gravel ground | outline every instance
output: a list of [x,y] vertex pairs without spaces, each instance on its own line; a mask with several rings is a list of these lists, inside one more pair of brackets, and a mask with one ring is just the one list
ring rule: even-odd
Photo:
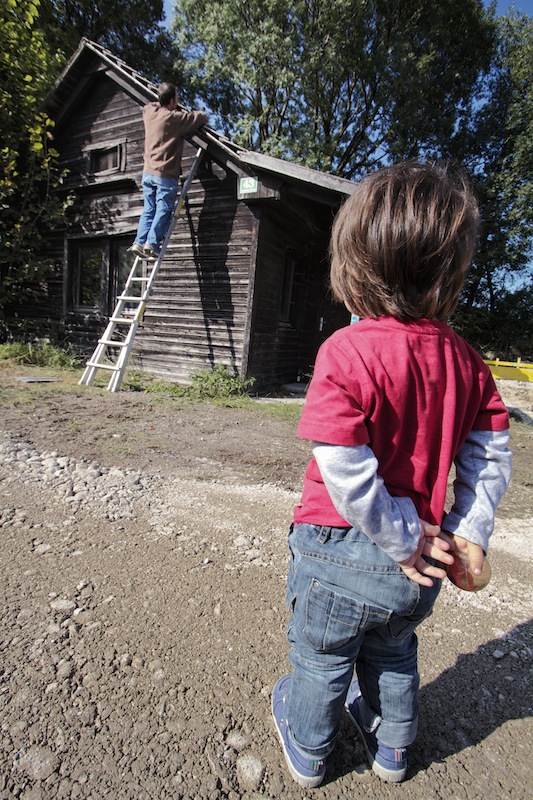
[[156,403],[143,396],[17,384],[17,374],[0,375],[0,515],[2,619],[0,625],[0,800],[57,800],[67,798],[130,800],[248,800],[314,797],[335,800],[354,798],[525,800],[530,797],[532,608],[533,600],[528,548],[531,525],[531,387],[502,385],[503,399],[523,416],[513,424],[516,476],[500,511],[490,555],[494,578],[485,590],[472,596],[446,583],[431,619],[420,629],[421,703],[420,734],[410,751],[408,779],[398,787],[383,783],[365,767],[364,753],[347,719],[329,763],[324,786],[312,791],[301,790],[288,776],[270,715],[270,690],[286,667],[284,585],[287,562],[286,531],[308,455],[307,443],[294,441],[293,426],[246,411],[209,406],[183,407]]

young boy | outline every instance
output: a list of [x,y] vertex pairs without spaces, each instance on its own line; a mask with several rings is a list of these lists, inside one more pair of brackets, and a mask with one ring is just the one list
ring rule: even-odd
[[[302,497],[289,533],[290,561],[286,602],[292,613],[288,628],[292,674],[280,678],[273,690],[272,711],[290,773],[299,784],[310,789],[323,782],[326,755],[332,750],[344,705],[358,730],[373,770],[385,781],[402,781],[407,769],[406,748],[416,737],[418,710],[417,625],[430,615],[454,547],[465,553],[475,574],[480,574],[494,522],[494,512],[510,480],[511,456],[508,450],[508,416],[487,366],[473,349],[450,328],[445,321],[455,308],[475,246],[479,217],[476,201],[464,177],[446,168],[416,163],[404,163],[373,173],[360,183],[336,216],[331,239],[331,283],[334,297],[363,320],[337,331],[320,347],[297,434],[313,442],[313,457],[306,471]],[[456,468],[453,508],[444,514],[448,477],[453,462]]]

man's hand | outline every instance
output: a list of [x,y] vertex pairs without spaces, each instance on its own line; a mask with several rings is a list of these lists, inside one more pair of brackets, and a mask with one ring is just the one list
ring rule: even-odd
[[441,532],[440,527],[420,519],[421,529],[421,535],[417,549],[409,559],[399,563],[399,565],[408,578],[418,584],[429,587],[433,585],[432,577],[442,579],[446,578],[446,570],[432,565],[425,560],[424,555],[446,564],[453,564],[453,556],[448,551],[452,548],[449,539],[440,536]]

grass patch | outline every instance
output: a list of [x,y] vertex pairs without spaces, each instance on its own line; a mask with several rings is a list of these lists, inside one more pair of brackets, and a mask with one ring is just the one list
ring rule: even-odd
[[302,413],[303,403],[266,402],[256,403],[251,402],[253,409],[256,413],[283,421],[295,427],[298,425]]
[[68,370],[78,369],[82,364],[82,360],[79,355],[70,350],[65,350],[46,342],[29,343],[21,342],[0,344],[0,362],[9,362],[20,365],[29,365],[53,369]]
[[[278,419],[296,427],[302,410],[302,403],[285,403],[279,398],[259,403],[249,395],[255,379],[244,379],[230,374],[225,365],[218,365],[213,369],[197,372],[193,377],[190,385],[182,385],[159,379],[139,370],[127,369],[122,382],[121,393],[140,393],[149,395],[154,402],[171,403],[176,407],[198,402],[209,402],[218,406],[247,410],[258,415]],[[38,344],[12,343],[0,345],[0,370],[9,380],[0,387],[0,401],[14,405],[38,403],[38,397],[41,393],[60,394],[74,391],[82,396],[86,390],[106,391],[108,375],[97,375],[92,387],[79,387],[78,383],[84,363],[76,355],[45,343]],[[24,374],[38,376],[46,370],[61,378],[61,383],[49,383],[17,384],[12,380],[19,366]]]
[[249,394],[255,379],[245,379],[230,375],[226,367],[218,364],[211,370],[205,370],[194,374],[190,385],[180,385],[153,378],[145,373],[133,370],[126,371],[122,385],[124,391],[140,392],[157,395],[160,399],[169,398],[186,402],[202,402],[207,401],[221,407],[244,409],[260,415],[281,420],[294,426],[298,424],[302,410],[302,403],[283,403],[281,399],[257,403]]
[[224,365],[215,365],[212,370],[203,370],[193,375],[190,391],[194,399],[223,399],[247,396],[255,382],[255,378],[247,379],[236,376],[230,374]]
[[245,379],[230,374],[226,366],[217,364],[213,369],[200,370],[194,374],[190,385],[180,385],[157,379],[135,370],[126,371],[122,385],[123,390],[132,391],[141,391],[147,393],[164,394],[179,398],[183,398],[195,401],[202,400],[225,401],[237,398],[247,398],[256,379]]

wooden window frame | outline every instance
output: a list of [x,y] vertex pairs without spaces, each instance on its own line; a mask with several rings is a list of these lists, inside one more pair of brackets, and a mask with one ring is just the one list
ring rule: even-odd
[[[86,152],[88,157],[87,170],[87,174],[94,177],[104,177],[125,171],[126,163],[126,140],[116,141],[117,142],[103,143],[89,147]],[[99,159],[112,157],[115,163],[110,167],[99,168]]]
[[[121,257],[131,242],[131,236],[99,236],[71,239],[67,242],[66,253],[65,296],[65,308],[66,312],[77,314],[88,314],[96,316],[110,316],[116,304],[118,294],[122,291],[127,276],[123,268],[122,280],[120,273]],[[81,274],[83,267],[83,250],[93,249],[101,252],[100,267],[100,285],[99,300],[96,305],[91,305],[80,302]]]

